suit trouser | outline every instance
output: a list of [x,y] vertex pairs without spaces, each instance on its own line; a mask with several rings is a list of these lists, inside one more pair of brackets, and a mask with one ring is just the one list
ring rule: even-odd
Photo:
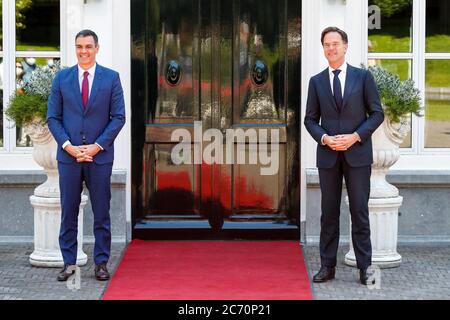
[[59,180],[62,210],[59,243],[63,258],[65,264],[76,264],[77,252],[78,215],[84,181],[89,191],[90,199],[94,216],[94,235],[95,239],[94,254],[94,260],[95,264],[99,264],[108,262],[110,254],[111,242],[110,217],[109,213],[111,196],[111,188],[110,184],[112,169],[112,164],[80,163],[69,164],[58,162]]
[[344,176],[348,195],[352,227],[352,242],[357,262],[357,268],[364,269],[371,265],[372,251],[370,237],[370,229],[368,203],[370,194],[370,186],[371,166],[357,167],[350,167],[347,163],[342,152],[339,152],[338,158],[334,167],[327,169],[319,168],[319,175],[322,198],[321,203],[322,212],[321,219],[320,248],[321,262],[323,266],[334,267],[338,263],[336,259],[339,241],[339,223],[342,188],[342,181]]

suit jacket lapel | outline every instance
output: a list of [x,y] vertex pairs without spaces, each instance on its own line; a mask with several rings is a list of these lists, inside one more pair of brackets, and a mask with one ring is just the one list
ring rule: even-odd
[[73,89],[73,92],[75,96],[75,99],[82,111],[83,109],[83,105],[82,101],[81,92],[79,81],[78,72],[78,65],[75,65],[73,68],[71,84]]
[[322,74],[322,81],[326,92],[336,111],[338,111],[338,108],[332,92],[330,81],[329,70],[328,68],[324,70]]
[[92,86],[90,95],[88,101],[88,103],[84,112],[87,113],[93,105],[94,102],[100,87],[102,74],[102,68],[98,63],[95,70],[95,73]]
[[349,65],[347,65],[347,72],[345,84],[343,101],[342,108],[343,110],[346,105],[348,101],[349,95],[350,97],[355,87],[356,81],[357,80],[356,73],[353,67]]

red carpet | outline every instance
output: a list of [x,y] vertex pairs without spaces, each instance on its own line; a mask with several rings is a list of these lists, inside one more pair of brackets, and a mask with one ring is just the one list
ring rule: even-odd
[[119,266],[115,272],[103,297],[104,300],[267,300],[300,300],[313,299],[300,245],[297,241],[146,241],[134,240],[128,247]]

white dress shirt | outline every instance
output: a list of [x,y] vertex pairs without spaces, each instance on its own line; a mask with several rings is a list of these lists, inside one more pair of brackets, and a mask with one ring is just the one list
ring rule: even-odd
[[79,81],[80,93],[82,92],[82,84],[84,77],[84,73],[85,71],[89,72],[88,80],[89,84],[89,90],[88,97],[90,97],[91,91],[96,69],[96,64],[90,68],[91,69],[85,70],[79,65],[78,66],[78,77]]
[[[84,79],[84,73],[85,71],[89,72],[88,78],[89,86],[88,100],[91,94],[92,86],[95,74],[97,64],[94,64],[90,69],[86,70],[84,70],[79,64],[78,67],[78,79],[79,81],[80,95],[82,91],[82,83]],[[63,150],[67,145],[71,145],[71,143],[68,139],[62,146]],[[103,149],[98,143],[94,143],[99,146],[102,151]]]
[[333,71],[337,69],[340,69],[341,71],[339,74],[338,78],[339,78],[341,85],[342,93],[342,97],[344,97],[345,84],[347,71],[347,63],[343,62],[345,63],[339,67],[335,69],[333,69],[330,65],[329,68],[328,67],[329,71],[330,82],[332,93],[334,96],[334,91],[333,84],[335,75],[334,75]]

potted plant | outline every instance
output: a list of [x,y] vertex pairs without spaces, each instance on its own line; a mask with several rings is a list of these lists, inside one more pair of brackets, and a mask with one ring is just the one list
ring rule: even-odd
[[411,113],[417,116],[422,116],[422,111],[420,91],[415,86],[413,80],[409,79],[403,81],[396,75],[379,66],[370,66],[368,69],[373,76],[379,92],[381,101],[385,115],[385,119],[382,125],[375,132],[372,139],[374,155],[373,175],[370,198],[381,198],[398,196],[398,189],[385,180],[385,176],[390,167],[396,163],[400,156],[399,147],[410,130]]
[[[59,246],[59,235],[61,216],[61,210],[59,184],[56,155],[57,149],[57,143],[50,132],[46,123],[47,105],[51,90],[53,80],[60,67],[59,62],[42,67],[37,66],[25,80],[18,80],[18,90],[11,95],[9,105],[5,113],[8,118],[24,129],[24,133],[28,134],[33,143],[33,158],[46,171],[47,181],[35,188],[34,195],[30,196],[30,202],[34,209],[34,251],[30,256],[30,263],[35,266],[48,267],[60,267],[64,264]],[[79,213],[78,251],[77,264],[84,265],[87,261],[87,255],[82,251],[83,235],[83,208],[87,202],[87,196],[83,195]]]
[[[398,212],[403,200],[397,188],[386,181],[386,175],[390,167],[396,163],[400,156],[399,146],[403,141],[410,129],[410,121],[412,112],[418,116],[422,116],[422,112],[420,91],[415,87],[413,80],[400,80],[398,76],[379,66],[372,66],[368,68],[373,76],[379,91],[381,101],[385,116],[384,122],[374,133],[372,137],[373,151],[373,158],[369,205],[369,216],[371,231],[372,255],[372,264],[381,267],[398,267],[401,262],[401,257],[397,252],[398,224]],[[356,266],[356,258],[350,240],[350,251],[345,258],[345,262],[350,265]]]
[[18,90],[15,91],[10,98],[8,107],[5,112],[6,116],[11,120],[15,122],[15,125],[23,128],[25,134],[29,135],[33,143],[33,157],[36,162],[45,169],[48,178],[46,182],[36,188],[35,195],[43,197],[59,197],[56,156],[56,142],[50,132],[46,124],[47,102],[50,94],[52,82],[54,77],[60,68],[59,61],[51,67],[48,65],[44,67],[37,66],[28,77],[26,81],[22,79],[18,81]]

